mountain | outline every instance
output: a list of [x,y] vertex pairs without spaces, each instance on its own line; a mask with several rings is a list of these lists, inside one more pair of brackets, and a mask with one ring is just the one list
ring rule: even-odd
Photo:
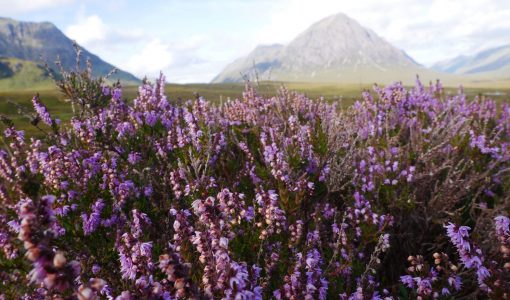
[[[73,41],[66,36],[54,25],[48,22],[37,23],[33,22],[22,22],[7,18],[0,17],[0,57],[9,57],[31,62],[42,63],[42,59],[48,62],[51,69],[58,70],[55,61],[58,55],[65,70],[75,69],[76,65],[76,52],[73,45]],[[97,56],[82,48],[83,67],[85,64],[85,59],[89,58],[93,66],[93,72],[96,76],[108,74],[114,67]],[[119,79],[125,83],[138,83],[140,80],[131,74],[119,69],[116,74],[110,78],[114,80]]]
[[424,74],[429,75],[434,74],[418,64],[403,51],[396,48],[371,30],[363,27],[356,21],[341,13],[340,13],[326,18],[315,23],[286,45],[257,46],[250,54],[231,63],[219,74],[211,82],[237,82],[245,79],[252,79],[257,75],[260,80],[323,82],[354,82],[381,81],[382,78],[401,78],[408,75],[414,80],[416,74]]
[[433,69],[438,71],[458,74],[469,75],[490,76],[494,78],[510,78],[510,45],[506,45],[483,51],[471,56],[459,56],[450,60],[439,62],[432,66]]
[[286,46],[279,44],[275,44],[271,45],[258,45],[248,56],[240,58],[225,67],[226,68],[211,81],[215,83],[224,82],[236,82],[243,81],[245,76],[255,75],[253,70],[255,69],[259,75],[262,75],[268,78],[268,74],[275,68],[279,67],[281,64],[281,58],[282,51]]
[[456,73],[456,71],[464,66],[470,59],[470,57],[465,55],[461,55],[451,59],[449,59],[437,62],[431,68],[437,71],[441,72],[452,73]]

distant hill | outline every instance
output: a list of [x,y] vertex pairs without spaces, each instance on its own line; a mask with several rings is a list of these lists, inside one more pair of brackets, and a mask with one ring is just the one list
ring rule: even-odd
[[471,56],[459,56],[452,59],[439,62],[432,66],[432,68],[438,71],[466,75],[475,75],[479,77],[487,77],[509,79],[510,77],[510,45],[506,45],[486,50]]
[[46,69],[40,64],[30,61],[9,57],[10,58],[0,57],[0,90],[26,89],[29,88],[37,88],[53,86],[52,82]]
[[[55,62],[58,55],[65,70],[70,70],[76,68],[76,53],[73,45],[73,41],[64,34],[54,25],[48,22],[37,23],[33,22],[22,22],[7,18],[0,17],[0,57],[9,57],[41,64],[43,59],[49,64],[50,68],[57,70]],[[85,65],[85,61],[88,57],[93,65],[93,73],[97,76],[108,74],[114,67],[97,56],[82,48],[83,67]],[[118,70],[116,74],[110,78],[114,80],[119,79],[126,84],[138,83],[141,81],[131,74],[122,70]]]
[[398,49],[369,29],[362,27],[358,22],[341,13],[326,18],[317,22],[300,34],[287,45],[280,45],[258,46],[250,54],[231,63],[219,74],[211,82],[238,82],[247,79],[254,79],[256,74],[260,80],[319,82],[342,82],[354,83],[404,79],[410,77],[412,81],[417,73],[426,78],[437,78],[436,73],[425,68],[416,62],[403,51]]

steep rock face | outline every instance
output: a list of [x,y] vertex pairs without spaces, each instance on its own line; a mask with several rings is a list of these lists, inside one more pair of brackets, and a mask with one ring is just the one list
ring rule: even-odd
[[[62,65],[65,69],[70,69],[76,67],[76,54],[73,45],[73,41],[66,36],[54,25],[48,22],[37,23],[33,22],[22,22],[7,18],[0,18],[0,57],[11,57],[19,59],[41,63],[41,59],[47,61],[50,67],[56,69],[55,61],[58,55],[60,58]],[[82,48],[82,57],[90,59],[93,65],[95,75],[107,75],[114,67],[97,56]],[[113,79],[119,79],[125,82],[134,83],[140,80],[134,76],[122,70],[118,70]]]
[[367,65],[370,66],[377,65],[381,67],[398,65],[405,66],[417,65],[402,51],[397,49],[387,42],[372,31],[361,26],[359,23],[343,14],[338,14],[322,20],[314,24],[288,44],[284,52],[284,59],[290,68],[329,68],[337,66],[346,66],[351,67]]
[[286,45],[259,46],[247,56],[230,63],[212,82],[222,82],[241,81],[245,78],[253,78],[255,73],[262,80],[318,81],[331,82],[340,80],[347,81],[357,81],[362,77],[366,79],[377,78],[396,73],[412,73],[416,74],[426,71],[403,51],[396,48],[372,31],[363,27],[359,23],[345,15],[340,13],[326,18],[315,23]]
[[505,45],[480,52],[472,56],[459,56],[455,58],[436,63],[432,68],[439,71],[457,74],[472,75],[485,75],[489,76],[510,78],[510,45]]
[[262,74],[267,74],[274,68],[280,65],[280,61],[279,58],[284,47],[283,45],[277,44],[272,45],[261,45],[256,47],[247,57],[239,58],[225,68],[223,72],[216,76],[213,82],[234,82],[243,80],[243,76],[250,76],[250,74],[246,74],[247,70],[255,69]]

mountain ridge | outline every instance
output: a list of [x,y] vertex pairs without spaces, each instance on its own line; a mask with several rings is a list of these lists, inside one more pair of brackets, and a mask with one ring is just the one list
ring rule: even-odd
[[446,60],[438,62],[432,66],[432,69],[443,72],[464,75],[473,75],[502,77],[510,78],[510,44],[509,44],[483,50],[475,54],[467,56],[468,55],[462,55]]
[[238,82],[247,79],[259,78],[282,81],[343,82],[356,82],[364,80],[376,80],[382,77],[393,77],[398,74],[404,74],[413,78],[418,74],[430,75],[435,74],[419,64],[402,50],[398,49],[379,36],[373,31],[362,26],[355,20],[342,13],[338,13],[325,18],[314,23],[286,45],[259,45],[245,57],[239,58],[224,68],[212,81],[213,83],[224,82]]
[[[76,69],[76,56],[75,43],[63,33],[60,29],[50,22],[30,22],[20,21],[10,18],[0,17],[0,57],[9,57],[41,64],[47,62],[50,68],[54,70],[58,70],[55,60],[58,56],[64,70]],[[117,71],[111,78],[111,80],[120,80],[125,83],[131,84],[141,82],[138,78],[131,74],[115,67],[89,51],[79,46],[83,60],[80,67],[86,67],[86,59],[90,59],[93,66],[93,75],[98,76],[103,76],[107,74],[115,68]]]

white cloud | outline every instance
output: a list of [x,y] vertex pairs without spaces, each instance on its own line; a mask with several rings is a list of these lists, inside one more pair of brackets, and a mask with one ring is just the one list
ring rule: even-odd
[[[146,76],[152,78],[158,77],[160,72],[164,72],[168,81],[181,83],[188,82],[207,82],[218,73],[227,61],[218,62],[209,51],[210,45],[214,44],[214,40],[204,35],[189,35],[184,38],[171,40],[161,38],[152,33],[147,33],[140,29],[132,29],[120,30],[110,27],[97,15],[85,16],[82,9],[76,23],[67,27],[65,32],[70,38],[74,39],[88,50],[110,63],[141,78]],[[209,58],[205,59],[203,53]]]
[[82,8],[77,18],[77,22],[68,26],[65,30],[66,35],[91,52],[99,56],[106,61],[124,70],[141,77],[146,75],[151,76],[156,76],[158,72],[172,62],[172,55],[164,44],[158,38],[147,36],[141,28],[132,28],[121,30],[112,27],[107,24],[97,14],[86,16]]
[[80,44],[86,47],[92,47],[96,48],[106,44],[106,45],[111,46],[111,44],[130,43],[139,39],[143,38],[144,34],[142,29],[137,28],[126,30],[119,30],[109,26],[97,15],[92,15],[88,16],[79,16],[77,23],[71,25],[66,28],[65,33],[70,38],[75,40]]
[[143,47],[139,52],[132,55],[124,65],[125,68],[139,76],[143,76],[156,77],[159,73],[161,71],[169,67],[174,61],[174,56],[170,48],[159,39],[155,38]]
[[74,2],[74,0],[13,0],[0,0],[0,7],[2,7],[2,14],[18,13],[23,12],[27,12],[39,9],[57,6],[59,5],[68,4]]
[[100,42],[105,40],[107,36],[109,29],[98,15],[91,15],[80,20],[75,24],[69,26],[65,31],[66,35],[75,40],[79,43],[83,45],[89,45],[92,43]]

